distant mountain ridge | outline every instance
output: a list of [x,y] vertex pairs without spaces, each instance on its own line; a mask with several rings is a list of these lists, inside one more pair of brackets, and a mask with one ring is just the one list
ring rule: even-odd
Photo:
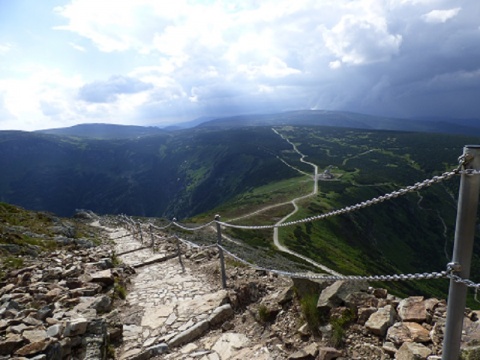
[[387,130],[434,133],[457,134],[480,136],[480,119],[468,119],[428,118],[410,119],[376,116],[344,111],[316,110],[300,110],[280,113],[266,114],[250,114],[216,118],[210,117],[203,117],[173,125],[169,125],[162,128],[160,124],[152,126],[120,125],[112,124],[82,124],[64,128],[40,130],[37,133],[100,139],[123,139],[154,135],[177,131],[182,131],[195,128],[225,128],[229,129],[256,126],[281,126],[285,125],[298,126],[323,126],[347,128],[370,130]]
[[423,120],[408,119],[376,116],[344,111],[314,110],[301,110],[274,114],[242,115],[220,118],[208,121],[198,125],[201,127],[222,127],[233,128],[247,126],[279,126],[283,125],[302,126],[323,126],[340,127],[370,130],[388,130],[418,132],[441,133],[454,134],[475,135],[480,136],[480,120],[468,119],[470,120],[442,119],[437,121],[433,119]]
[[87,124],[81,124],[63,128],[48,129],[36,131],[38,133],[54,135],[68,136],[101,139],[121,139],[139,137],[165,133],[165,130],[160,129],[157,127],[150,127],[131,125],[105,124],[101,123],[89,123]]

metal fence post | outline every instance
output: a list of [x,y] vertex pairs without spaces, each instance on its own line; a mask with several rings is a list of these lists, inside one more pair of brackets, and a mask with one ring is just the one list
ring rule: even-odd
[[[477,215],[480,180],[480,175],[473,175],[461,174],[456,223],[454,245],[452,260],[455,274],[465,279],[469,278],[474,239],[475,227]],[[464,313],[466,304],[467,288],[466,284],[450,279],[450,284],[448,298],[447,315],[444,339],[442,353],[442,360],[446,360],[459,359]],[[465,162],[464,169],[469,169],[480,170],[480,145],[465,145],[463,156]]]
[[222,242],[221,226],[219,222],[220,220],[220,215],[216,214],[215,217],[217,232],[217,245],[219,252],[220,263],[221,271],[222,285],[223,289],[226,289],[227,285],[226,284],[226,275],[224,257],[223,250],[221,246]]
[[179,237],[175,235],[177,251],[178,255],[179,262],[182,268],[182,272],[184,273],[185,272],[185,268],[182,260],[181,255],[180,241]]
[[151,224],[149,225],[150,235],[151,240],[150,247],[153,248],[154,246],[154,239],[153,230],[153,226]]
[[144,242],[142,230],[141,224],[138,222],[137,224],[140,236],[140,241],[142,245]]

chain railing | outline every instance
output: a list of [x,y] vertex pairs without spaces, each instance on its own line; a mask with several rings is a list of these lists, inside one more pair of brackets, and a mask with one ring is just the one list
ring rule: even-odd
[[[384,282],[407,281],[423,280],[444,279],[453,279],[455,282],[464,284],[466,286],[475,290],[475,299],[478,290],[480,290],[480,283],[476,283],[469,279],[465,279],[455,274],[456,270],[455,264],[448,263],[445,270],[437,272],[412,273],[406,274],[380,275],[370,275],[366,276],[350,275],[327,275],[322,273],[306,272],[293,272],[261,266],[248,261],[229,250],[223,246],[218,244],[200,245],[182,238],[176,235],[170,236],[160,236],[154,233],[153,235],[161,240],[168,240],[174,238],[188,247],[198,249],[209,249],[216,248],[220,249],[227,255],[233,259],[255,270],[267,272],[292,278],[299,278],[317,281],[324,281],[333,282],[338,281],[361,282]],[[130,234],[128,234],[113,239],[119,239],[124,238]],[[155,229],[160,230],[157,226],[151,226]],[[210,226],[214,221],[209,223]],[[152,225],[149,221],[148,225]]]
[[[461,195],[465,198],[466,190],[462,195],[462,186],[469,188],[470,184],[478,187],[478,181],[468,181],[468,177],[480,174],[478,159],[480,150],[479,146],[464,147],[464,154],[459,159],[459,166],[452,170],[414,184],[362,202],[325,213],[297,220],[267,225],[241,225],[220,221],[220,216],[216,215],[214,220],[198,226],[187,226],[178,222],[175,218],[164,227],[159,227],[150,223],[149,228],[151,232],[152,246],[154,242],[153,229],[164,230],[173,225],[185,231],[197,231],[209,227],[215,223],[217,232],[217,242],[202,248],[217,247],[219,254],[223,288],[226,288],[226,276],[224,254],[252,268],[294,278],[302,278],[311,280],[336,281],[372,281],[377,282],[394,281],[427,280],[449,278],[450,282],[449,300],[452,295],[452,301],[448,304],[445,338],[446,342],[451,341],[456,343],[451,346],[444,342],[443,359],[449,359],[453,356],[457,357],[460,346],[458,336],[458,324],[453,323],[461,322],[460,315],[464,313],[461,308],[467,288],[473,288],[475,292],[475,300],[477,300],[477,293],[480,288],[480,284],[459,275],[468,276],[468,272],[463,272],[459,264],[465,260],[470,268],[469,260],[463,259],[463,253],[456,253],[457,242],[462,236],[456,232],[455,237],[454,258],[456,255],[458,263],[449,263],[444,271],[425,273],[360,276],[352,275],[328,275],[316,273],[298,273],[258,266],[249,262],[225,248],[222,244],[221,226],[239,229],[273,229],[325,219],[330,217],[349,213],[427,188],[434,184],[450,179],[456,175],[463,175],[460,190]],[[143,244],[142,225],[124,215],[120,218],[133,233],[138,229]],[[184,268],[181,258],[180,243],[190,247],[201,247],[197,244],[180,238],[175,235],[180,263],[183,270]],[[465,229],[475,223],[465,217],[464,221]],[[478,154],[474,166],[469,162],[476,157],[472,153]],[[478,189],[469,193],[478,198]],[[470,237],[469,230],[465,230],[464,236]],[[458,289],[456,284],[464,285],[462,289]],[[462,196],[459,196],[459,209],[461,204]],[[457,225],[460,218],[457,211]],[[477,199],[471,204],[478,204]],[[473,248],[473,242],[468,245]],[[465,210],[470,205],[465,205]],[[470,235],[473,241],[473,234]]]

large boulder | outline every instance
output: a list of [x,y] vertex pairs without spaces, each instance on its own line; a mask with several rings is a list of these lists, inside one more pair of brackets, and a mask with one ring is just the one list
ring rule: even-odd
[[416,343],[412,342],[405,342],[399,349],[396,354],[396,360],[419,360],[426,359],[433,352],[429,348],[421,344]]
[[371,315],[365,324],[365,327],[371,332],[376,335],[385,336],[388,329],[394,322],[396,315],[396,310],[390,305],[388,305],[379,309]]
[[332,284],[324,289],[321,293],[318,300],[317,304],[317,308],[321,314],[327,314],[333,308],[339,306],[344,305],[347,298],[350,294],[364,290],[368,289],[367,283],[363,282],[357,282],[337,281]]
[[423,296],[413,296],[402,300],[397,307],[397,311],[402,321],[409,322],[416,322],[421,323],[427,321],[427,309],[424,300]]

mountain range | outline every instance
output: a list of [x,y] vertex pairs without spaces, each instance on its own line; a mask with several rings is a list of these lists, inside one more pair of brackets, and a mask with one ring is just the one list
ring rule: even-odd
[[313,110],[302,110],[271,114],[252,114],[218,118],[212,117],[204,117],[175,125],[166,126],[161,129],[161,125],[148,127],[105,124],[83,124],[65,128],[41,130],[37,132],[48,134],[108,139],[117,138],[136,137],[199,127],[235,128],[251,126],[273,126],[290,125],[342,127],[373,130],[389,130],[436,133],[459,134],[480,136],[480,119],[425,118],[421,119],[409,119],[375,116],[343,111]]

